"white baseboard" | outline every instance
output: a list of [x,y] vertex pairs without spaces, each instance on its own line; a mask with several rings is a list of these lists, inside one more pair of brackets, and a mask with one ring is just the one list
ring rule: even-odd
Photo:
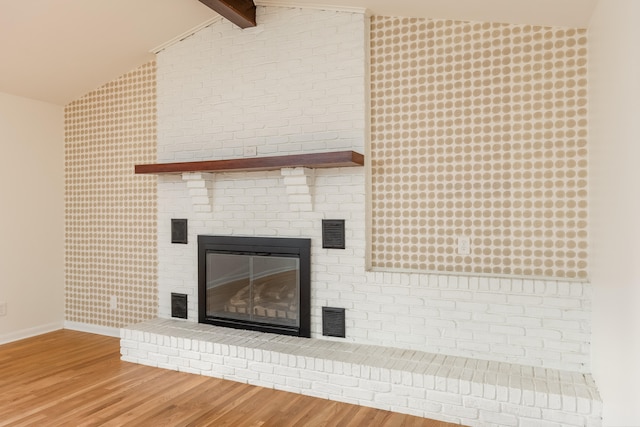
[[25,329],[9,333],[0,335],[0,345],[40,335],[62,329],[64,328],[64,324],[61,322],[55,322],[48,324],[39,326]]
[[107,336],[115,337],[120,338],[120,328],[115,328],[83,323],[78,322],[64,321],[64,329],[74,330],[77,331],[90,333]]

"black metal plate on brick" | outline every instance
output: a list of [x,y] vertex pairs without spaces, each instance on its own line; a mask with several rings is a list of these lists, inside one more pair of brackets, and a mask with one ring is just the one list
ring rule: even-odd
[[338,249],[345,249],[345,220],[336,220],[322,219],[322,242],[323,248]]
[[171,243],[188,244],[188,236],[187,219],[171,219]]
[[187,295],[183,294],[171,293],[171,317],[178,318],[187,319],[188,315],[187,306]]
[[328,336],[345,338],[346,334],[345,321],[345,308],[326,307],[322,307],[322,313],[323,335]]

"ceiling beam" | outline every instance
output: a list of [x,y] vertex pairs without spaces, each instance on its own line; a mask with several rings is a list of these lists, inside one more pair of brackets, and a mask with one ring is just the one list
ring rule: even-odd
[[241,28],[256,27],[256,7],[253,0],[198,0],[202,3],[215,11],[222,16]]

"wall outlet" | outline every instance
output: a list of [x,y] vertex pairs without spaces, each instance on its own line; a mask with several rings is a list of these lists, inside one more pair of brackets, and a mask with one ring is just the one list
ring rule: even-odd
[[255,146],[247,146],[249,147],[244,147],[244,156],[247,157],[257,156],[257,147]]
[[7,303],[5,302],[0,302],[0,316],[6,316],[7,312]]
[[457,239],[457,254],[462,255],[469,255],[471,251],[470,250],[470,238],[465,236],[459,236]]
[[111,297],[110,295],[109,308],[112,310],[116,310],[117,308],[117,296],[113,295]]

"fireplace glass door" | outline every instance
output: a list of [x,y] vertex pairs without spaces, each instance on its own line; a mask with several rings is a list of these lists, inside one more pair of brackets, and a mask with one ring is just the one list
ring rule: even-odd
[[269,256],[207,252],[206,257],[206,317],[220,318],[285,326],[299,327],[299,289],[300,277],[299,258],[293,257],[267,255]]

